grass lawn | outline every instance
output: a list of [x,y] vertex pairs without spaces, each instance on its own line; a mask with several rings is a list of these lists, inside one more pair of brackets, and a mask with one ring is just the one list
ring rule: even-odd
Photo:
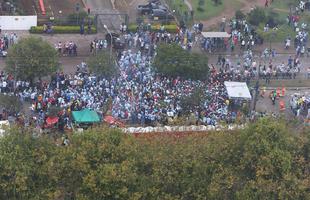
[[219,15],[223,12],[225,8],[230,8],[233,10],[237,10],[242,7],[242,1],[240,0],[222,0],[222,4],[215,6],[212,0],[205,0],[205,2],[203,6],[200,6],[205,10],[203,11],[198,11],[199,4],[199,0],[191,0],[191,2],[193,6],[194,13],[194,18],[197,20],[206,20]]
[[279,1],[274,1],[271,5],[270,7],[272,8],[276,8],[280,10],[283,10],[289,12],[289,8],[291,4],[293,10],[294,9],[295,9],[296,4],[297,6],[297,1],[295,0],[277,0]]

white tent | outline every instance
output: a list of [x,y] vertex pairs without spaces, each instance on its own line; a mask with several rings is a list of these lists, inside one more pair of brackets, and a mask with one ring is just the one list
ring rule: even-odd
[[1,128],[8,127],[10,126],[8,125],[10,125],[8,120],[3,120],[5,121],[0,121],[0,137],[3,137],[3,135],[5,132],[5,130]]
[[228,95],[230,99],[238,99],[251,100],[251,95],[247,85],[245,82],[231,82],[225,81],[224,84],[226,88]]
[[204,32],[200,33],[202,34],[204,38],[229,38],[231,35],[226,32]]

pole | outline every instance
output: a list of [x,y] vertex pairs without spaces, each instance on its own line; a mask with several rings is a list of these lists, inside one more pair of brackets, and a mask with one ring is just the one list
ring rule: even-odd
[[112,48],[113,40],[112,35],[110,31],[106,25],[104,25],[104,27],[107,31],[110,36],[110,64],[112,60]]

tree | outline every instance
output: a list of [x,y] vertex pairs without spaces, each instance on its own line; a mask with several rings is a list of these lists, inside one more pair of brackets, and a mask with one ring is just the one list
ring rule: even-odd
[[116,65],[115,58],[115,57],[106,51],[102,51],[97,54],[93,56],[88,59],[87,64],[91,73],[94,73],[105,78],[109,79],[118,74],[118,69]]
[[18,44],[14,45],[9,49],[8,54],[6,61],[6,66],[5,70],[13,75],[18,79],[33,82],[35,78],[39,78],[42,77],[47,76],[57,71],[59,64],[57,52],[48,42],[44,41],[40,38],[36,37],[27,37],[29,38],[24,38],[19,41]]
[[56,146],[48,139],[44,137],[40,138],[35,138],[30,134],[26,133],[20,134],[20,129],[15,128],[13,127],[6,136],[0,139],[0,186],[0,199],[52,199],[47,196],[53,189],[55,183],[47,169],[50,159],[54,154]]
[[56,145],[49,137],[33,137],[32,132],[26,132],[19,129],[11,128],[0,140],[0,199],[126,199],[235,199],[309,199],[309,186],[310,174],[309,169],[310,129],[301,131],[283,122],[268,118],[264,118],[253,124],[247,125],[241,130],[208,131],[208,133],[191,133],[182,137],[178,133],[142,134],[138,137],[123,133],[116,129],[96,128],[90,129],[81,134],[74,134],[69,136],[70,142],[69,146]]
[[191,53],[187,51],[182,49],[179,45],[175,44],[161,44],[157,49],[157,54],[155,58],[154,65],[156,71],[161,74],[172,77],[181,77],[186,79],[201,80],[207,79],[209,74],[208,59],[205,55],[200,54],[196,53]]
[[263,23],[266,21],[266,17],[265,10],[263,8],[259,8],[257,7],[249,13],[248,16],[249,23],[252,25],[257,26],[261,23]]

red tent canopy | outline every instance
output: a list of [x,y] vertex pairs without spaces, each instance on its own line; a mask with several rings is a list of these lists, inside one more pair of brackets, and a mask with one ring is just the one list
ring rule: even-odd
[[46,120],[46,124],[49,126],[57,123],[59,119],[58,117],[48,117]]
[[112,116],[105,116],[104,119],[104,121],[110,125],[116,125],[120,127],[124,127],[124,123],[122,121],[118,120]]

